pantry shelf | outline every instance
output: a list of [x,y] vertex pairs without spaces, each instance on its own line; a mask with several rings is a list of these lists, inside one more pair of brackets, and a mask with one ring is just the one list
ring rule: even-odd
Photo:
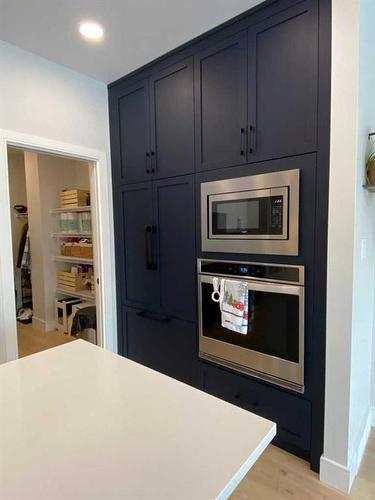
[[74,292],[60,288],[56,288],[56,293],[59,294],[71,297],[75,297],[83,299],[88,301],[95,302],[95,294],[91,292],[87,291],[80,291]]
[[51,237],[56,238],[60,238],[79,237],[83,237],[92,238],[92,232],[57,232],[51,234]]
[[82,264],[93,265],[93,259],[87,258],[74,257],[66,256],[55,256],[54,255],[53,260],[57,262],[68,263],[73,263]]
[[79,206],[81,207],[64,208],[60,208],[50,209],[50,213],[53,214],[69,213],[74,212],[87,212],[91,211],[91,206]]

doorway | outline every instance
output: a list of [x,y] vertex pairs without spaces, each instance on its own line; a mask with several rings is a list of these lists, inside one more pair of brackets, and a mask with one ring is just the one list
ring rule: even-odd
[[99,304],[96,299],[97,263],[94,258],[94,250],[98,236],[94,232],[96,225],[93,219],[96,192],[94,168],[89,162],[66,157],[8,147],[8,170],[12,236],[14,281],[17,323],[18,357],[22,357],[80,338],[95,344],[101,343],[100,316]]
[[[17,279],[14,270],[14,251],[11,237],[13,226],[14,204],[11,208],[11,193],[9,188],[8,149],[18,149],[20,155],[26,152],[34,155],[49,156],[61,161],[84,162],[90,173],[90,195],[92,189],[94,202],[91,207],[93,239],[97,242],[93,250],[92,261],[95,263],[92,282],[95,288],[95,305],[97,309],[97,345],[117,353],[116,316],[116,297],[114,271],[113,221],[112,206],[111,177],[107,165],[105,153],[98,151],[9,131],[0,130],[0,183],[4,195],[0,200],[0,215],[4,225],[5,235],[9,234],[9,241],[5,238],[0,256],[0,362],[18,358],[16,316],[20,303],[15,292]],[[51,260],[56,269],[53,274],[55,281],[54,292],[60,299],[71,294],[66,294],[58,281],[59,273],[71,272],[65,267],[74,263],[64,261],[65,256],[54,251]],[[59,246],[62,242],[56,233],[60,233],[60,223],[61,207],[57,202],[54,208],[50,207],[48,215],[50,224],[55,224],[54,229],[49,228],[47,236]],[[57,331],[52,329],[54,319],[45,319],[43,324],[38,323],[37,315],[33,326],[37,328],[44,343],[38,350],[45,348],[44,344],[50,333],[54,335],[53,342],[47,344],[47,348],[57,340]],[[28,328],[28,325],[23,325],[20,330]],[[19,215],[20,220],[27,215]],[[24,330],[18,334],[26,334]],[[18,204],[27,206],[24,202]]]

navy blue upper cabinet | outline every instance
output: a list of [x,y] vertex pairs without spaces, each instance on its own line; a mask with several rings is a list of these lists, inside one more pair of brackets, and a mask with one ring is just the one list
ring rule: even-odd
[[150,181],[145,183],[127,185],[120,190],[119,195],[121,206],[115,209],[121,210],[122,228],[120,226],[117,236],[117,258],[121,258],[120,276],[118,280],[121,284],[121,294],[122,302],[141,307],[149,307],[158,301],[158,281],[156,259],[155,227],[153,223],[152,200],[152,186]]
[[195,55],[195,90],[196,170],[206,170],[246,163],[247,94],[247,37],[245,31],[218,43]]
[[196,292],[195,225],[194,176],[189,175],[154,182],[154,211],[156,215],[158,236],[158,266],[160,277],[160,309],[168,314],[190,321],[196,321]]
[[117,168],[117,178],[121,183],[140,182],[149,178],[147,172],[151,167],[150,158],[146,155],[150,150],[149,115],[149,100],[148,81],[142,81],[127,88],[122,95],[119,96],[117,102],[119,143],[117,147],[119,148],[118,157],[115,161],[114,168]]
[[316,150],[317,130],[318,34],[316,10],[316,2],[306,1],[249,29],[248,34],[248,71],[249,133],[248,156],[250,162],[304,153]]
[[155,177],[159,178],[194,173],[194,107],[193,84],[193,61],[191,57],[179,63],[169,67],[150,78],[151,139],[152,168],[155,172]]

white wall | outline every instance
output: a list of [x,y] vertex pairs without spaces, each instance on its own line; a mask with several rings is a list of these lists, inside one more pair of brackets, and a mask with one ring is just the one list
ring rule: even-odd
[[104,151],[109,151],[109,138],[107,99],[107,92],[105,84],[22,50],[4,42],[0,42],[0,128],[26,133]]
[[[374,42],[373,27],[375,20],[375,5],[373,0],[332,0],[332,69],[331,140],[328,242],[327,309],[326,393],[324,455],[321,461],[321,479],[342,491],[348,491],[356,474],[369,431],[370,415],[372,337],[373,333],[375,226],[375,197],[362,188],[367,144],[367,134],[375,125],[375,111],[373,94],[375,76],[371,46]],[[364,244],[365,252],[361,256],[361,248]]]
[[[107,90],[104,84],[3,42],[0,43],[0,130],[11,131],[8,135],[25,134],[43,139],[29,142],[44,144],[44,139],[61,143],[73,145],[75,151],[85,148],[106,154],[103,164],[110,168],[109,155],[109,136]],[[17,347],[15,337],[14,326],[10,319],[11,304],[2,302],[0,306],[0,362],[17,357]],[[8,268],[11,250],[2,246],[0,253],[0,298],[9,295],[9,285],[5,281],[3,270]],[[4,143],[0,144],[0,199],[8,198],[8,176],[6,167]],[[112,202],[110,172],[98,174],[101,184],[100,200],[110,207]],[[109,289],[113,290],[114,271],[113,254],[113,244],[109,243],[111,259],[107,257],[103,264],[106,274]],[[115,329],[114,296],[105,296],[105,307],[108,312],[105,321]],[[110,208],[105,221],[104,233],[108,241],[112,225],[112,212]],[[1,222],[10,235],[10,221],[8,217]],[[107,346],[111,349],[116,350],[116,343],[114,337]],[[9,209],[0,204],[2,210]]]

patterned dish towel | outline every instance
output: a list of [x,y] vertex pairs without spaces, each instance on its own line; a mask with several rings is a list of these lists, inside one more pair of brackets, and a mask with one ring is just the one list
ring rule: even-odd
[[220,285],[220,304],[222,324],[223,327],[241,334],[246,335],[248,332],[248,289],[246,283],[232,280],[222,279]]

